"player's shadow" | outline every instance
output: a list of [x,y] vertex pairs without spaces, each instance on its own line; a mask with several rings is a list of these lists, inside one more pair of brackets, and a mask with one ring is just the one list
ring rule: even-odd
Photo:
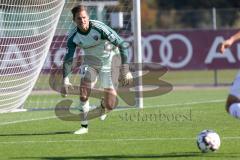
[[109,160],[128,159],[152,159],[167,158],[171,159],[172,158],[176,159],[177,158],[187,158],[202,157],[200,158],[206,157],[210,157],[215,158],[219,157],[227,159],[232,158],[239,158],[240,154],[236,153],[209,153],[191,152],[183,152],[181,153],[169,153],[156,155],[140,155],[142,154],[136,155],[111,155],[93,156],[69,156],[57,157],[59,156],[53,157],[14,157],[11,159],[32,159],[51,160],[66,160],[75,159],[94,160]]
[[5,137],[10,136],[34,136],[49,135],[53,135],[68,134],[72,134],[72,131],[63,131],[61,132],[53,132],[39,133],[18,133],[4,134],[0,134],[0,138],[1,137],[7,136]]

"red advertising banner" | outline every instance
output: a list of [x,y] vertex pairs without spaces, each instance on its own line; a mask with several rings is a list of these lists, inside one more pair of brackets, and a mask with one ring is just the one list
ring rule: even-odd
[[[148,63],[155,62],[174,70],[191,70],[214,69],[221,69],[240,68],[240,43],[235,43],[231,48],[226,50],[225,54],[220,54],[219,50],[219,46],[223,40],[229,37],[233,34],[237,32],[237,30],[188,30],[190,31],[154,32],[144,32],[142,35],[142,48],[143,62]],[[43,70],[48,71],[50,70],[52,65],[59,67],[62,65],[62,59],[66,51],[66,36],[55,36],[52,42],[50,50],[47,58],[44,65]],[[8,45],[9,48],[5,48],[8,46],[3,49],[8,51],[8,56],[15,57],[19,57],[19,55],[15,56],[16,52],[9,53],[12,51],[21,51],[21,48],[16,49],[17,45],[11,44],[13,45]],[[129,61],[133,61],[133,47],[130,46],[129,49],[130,54]],[[132,36],[130,37],[125,37],[126,42],[132,42],[133,38]],[[77,56],[83,53],[83,50],[78,50],[75,56]],[[14,65],[14,60],[7,63],[13,63],[7,65]],[[4,59],[4,55],[1,55],[0,59]],[[147,67],[151,69],[151,65]],[[26,51],[23,52],[26,54]],[[0,64],[0,66],[4,64]]]
[[239,68],[240,66],[239,59],[240,61],[240,43],[235,44],[223,54],[219,53],[219,48],[224,39],[229,38],[233,34],[237,32],[237,30],[226,30],[228,31],[220,30],[215,31],[213,30],[194,30],[190,31],[166,32],[159,32],[143,33],[143,58],[144,62],[148,61],[160,63],[170,69],[178,70],[181,69],[192,69],[196,70],[205,69],[220,69]]

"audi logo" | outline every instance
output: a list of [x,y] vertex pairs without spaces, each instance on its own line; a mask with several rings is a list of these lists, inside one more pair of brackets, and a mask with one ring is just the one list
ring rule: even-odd
[[[161,65],[173,68],[181,68],[188,64],[190,61],[192,57],[193,53],[193,48],[191,43],[189,39],[183,35],[181,34],[171,34],[167,36],[163,36],[158,34],[154,34],[146,37],[142,37],[142,54],[143,62],[152,62],[154,58],[154,54],[158,54],[160,58],[160,63]],[[172,44],[172,41],[178,41],[178,43],[182,43],[186,49],[186,53],[181,53],[179,54],[184,55],[179,61],[173,60],[174,54],[173,49],[177,47]],[[158,51],[154,50],[153,43],[151,42],[156,42],[156,40],[158,45],[159,50]],[[129,59],[130,61],[133,57],[133,53],[132,50],[129,50],[130,54]],[[132,36],[125,39],[127,41],[132,41],[133,37]]]

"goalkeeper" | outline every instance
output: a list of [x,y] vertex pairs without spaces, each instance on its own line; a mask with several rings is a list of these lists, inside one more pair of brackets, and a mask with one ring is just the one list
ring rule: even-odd
[[[68,89],[71,85],[69,78],[71,71],[73,61],[73,57],[77,46],[84,50],[84,59],[81,65],[81,70],[80,95],[80,101],[79,110],[83,113],[85,118],[81,122],[81,128],[73,133],[76,134],[83,134],[88,133],[88,112],[90,115],[91,109],[89,103],[89,97],[91,92],[91,88],[93,87],[97,80],[100,81],[100,84],[104,91],[103,99],[102,99],[98,108],[99,112],[104,112],[104,113],[100,113],[102,121],[106,117],[105,112],[111,111],[117,104],[117,94],[115,89],[118,84],[112,79],[119,79],[120,84],[124,86],[130,84],[132,81],[132,75],[129,71],[129,67],[127,63],[128,52],[127,48],[123,46],[124,42],[123,39],[118,36],[116,32],[102,22],[94,20],[90,20],[86,7],[81,5],[77,5],[71,10],[76,27],[69,32],[67,44],[67,52],[64,58],[63,67],[63,88],[62,95],[65,96],[67,95]],[[120,71],[119,78],[113,75],[112,63],[113,57],[117,57],[115,56],[120,55],[121,59],[121,67],[116,71]]]

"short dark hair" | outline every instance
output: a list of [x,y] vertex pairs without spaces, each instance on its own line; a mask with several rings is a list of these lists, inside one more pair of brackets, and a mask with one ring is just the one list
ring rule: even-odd
[[88,13],[87,7],[86,7],[82,5],[79,5],[75,6],[74,9],[73,7],[71,11],[72,13],[74,19],[76,14],[77,13],[82,11],[86,11]]

